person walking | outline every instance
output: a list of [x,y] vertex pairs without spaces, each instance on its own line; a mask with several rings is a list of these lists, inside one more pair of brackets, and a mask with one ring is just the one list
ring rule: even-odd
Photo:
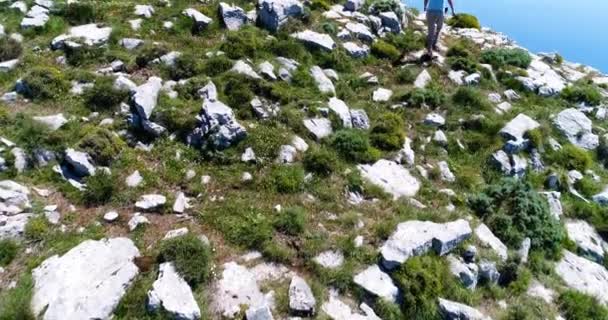
[[[429,58],[433,59],[433,51],[437,51],[437,43],[439,39],[440,34],[443,27],[444,19],[444,0],[424,0],[424,11],[426,12],[426,16],[428,28],[427,41],[427,51]],[[453,0],[447,0],[451,9],[452,15],[455,15]],[[447,14],[447,8],[446,11]]]

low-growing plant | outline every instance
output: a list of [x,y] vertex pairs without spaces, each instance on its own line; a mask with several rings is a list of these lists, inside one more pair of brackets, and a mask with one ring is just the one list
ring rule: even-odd
[[569,170],[578,170],[583,172],[587,169],[592,165],[593,161],[591,154],[584,150],[576,146],[571,144],[567,144],[557,151],[550,155],[550,159],[554,162],[563,167]]
[[243,144],[253,149],[257,157],[268,159],[272,159],[277,158],[280,147],[288,143],[289,142],[288,135],[285,130],[281,128],[278,124],[272,122],[267,125],[263,125],[261,124],[248,131],[248,135]]
[[48,67],[36,67],[29,71],[23,78],[22,83],[24,91],[23,94],[27,97],[33,99],[53,99],[58,97],[69,90],[69,82],[64,77],[60,70]]
[[380,149],[389,151],[401,149],[405,136],[404,128],[405,126],[403,119],[398,115],[394,113],[383,113],[381,116],[371,128],[370,139],[374,146]]
[[383,59],[387,59],[393,61],[395,61],[400,58],[401,54],[399,50],[393,45],[383,40],[377,40],[372,44],[371,48],[371,52],[376,56]]
[[412,69],[408,68],[402,68],[397,71],[396,78],[399,83],[404,84],[412,84],[415,80],[417,77],[417,75]]
[[359,130],[349,129],[345,130],[340,130],[334,134],[331,140],[331,145],[345,160],[357,163],[366,162],[374,162],[379,156],[379,152],[372,147],[367,134]]
[[101,46],[94,46],[85,44],[81,44],[77,46],[66,46],[64,49],[65,54],[67,63],[72,66],[78,67],[83,66],[92,62],[98,62],[105,53],[107,49]]
[[226,40],[222,42],[220,49],[222,51],[231,59],[252,58],[256,58],[261,52],[264,42],[264,37],[256,28],[246,27],[236,31],[231,31],[227,33]]
[[589,177],[586,176],[579,180],[574,184],[575,189],[581,193],[584,197],[590,198],[595,195],[599,193],[603,190],[603,186],[598,182]]
[[35,320],[36,318],[33,314],[30,306],[34,283],[30,275],[25,275],[17,283],[16,287],[0,292],[0,320]]
[[25,227],[24,231],[24,235],[26,239],[33,241],[40,241],[44,240],[46,236],[49,232],[50,227],[47,219],[43,216],[38,216],[29,219]]
[[403,101],[408,103],[408,106],[417,107],[421,107],[425,106],[433,108],[437,108],[442,106],[446,102],[447,98],[443,90],[439,86],[435,85],[431,85],[426,88],[422,89],[415,89],[403,95],[400,99]]
[[185,79],[190,78],[197,75],[202,73],[204,69],[204,65],[201,63],[201,59],[193,54],[189,53],[185,53],[176,58],[175,63],[169,69],[169,73],[171,78],[175,80]]
[[97,164],[107,166],[116,158],[124,144],[112,131],[104,128],[96,128],[81,139],[78,145],[79,148],[87,152]]
[[14,39],[9,37],[5,36],[0,39],[0,61],[6,61],[18,58],[22,53],[22,47],[20,43]]
[[304,185],[304,178],[305,174],[303,169],[301,167],[293,165],[289,166],[282,165],[274,167],[270,175],[270,181],[275,190],[280,193],[295,193],[299,192],[303,189]]
[[230,207],[226,215],[222,217],[220,224],[221,230],[228,241],[232,244],[252,249],[262,249],[273,236],[273,226],[267,214],[260,209],[249,207],[242,208]]
[[464,13],[460,13],[453,16],[452,18],[448,19],[447,24],[452,27],[455,28],[469,28],[480,29],[481,27],[480,23],[478,19],[478,18],[473,15]]
[[108,111],[112,110],[127,98],[130,93],[126,90],[122,90],[115,87],[113,79],[110,77],[101,77],[96,79],[93,87],[86,89],[83,93],[83,98],[87,106],[94,111]]
[[589,84],[574,84],[576,85],[569,86],[563,89],[560,94],[561,98],[572,103],[583,103],[590,106],[595,106],[600,104],[602,100],[602,96],[598,90],[593,85]]
[[81,25],[89,23],[94,22],[96,18],[97,11],[93,3],[87,2],[72,2],[63,8],[62,14],[68,23],[72,25]]
[[223,55],[218,55],[220,56],[215,56],[208,59],[203,63],[202,67],[202,71],[206,74],[212,77],[216,76],[229,70],[232,68],[233,64],[232,60],[227,57]]
[[425,46],[425,37],[422,35],[413,31],[413,30],[409,28],[403,32],[399,34],[395,34],[391,33],[386,36],[386,41],[396,47],[400,51],[406,53],[412,52],[423,49]]
[[274,225],[277,230],[288,235],[296,236],[304,232],[306,224],[307,214],[305,209],[301,207],[289,207],[282,210],[279,213],[275,221]]
[[522,49],[516,48],[515,49],[509,48],[496,48],[494,49],[489,49],[482,52],[481,57],[481,62],[489,64],[498,69],[506,66],[510,66],[517,67],[525,69],[529,66],[532,60],[530,54],[526,51]]
[[457,91],[453,94],[452,101],[457,105],[463,107],[475,112],[482,111],[487,111],[492,109],[491,105],[478,89],[466,86],[462,87],[459,87]]
[[404,8],[400,2],[396,0],[374,0],[369,4],[368,11],[371,14],[378,15],[383,12],[387,12],[391,11],[395,13],[397,17],[401,17],[404,14],[403,9]]
[[188,233],[188,234],[162,241],[161,243],[158,257],[161,262],[172,262],[176,270],[190,285],[195,286],[206,283],[210,279],[212,262],[210,247],[194,234]]
[[560,295],[558,301],[559,307],[565,317],[570,320],[597,319],[608,319],[608,309],[602,305],[600,303],[597,299],[579,292],[573,290],[569,290]]
[[528,182],[512,178],[503,178],[495,184],[489,186],[482,192],[469,199],[469,205],[473,210],[501,240],[511,246],[518,247],[525,237],[530,237],[533,250],[543,251],[554,258],[560,251],[561,244],[565,237],[565,233],[562,226],[550,213],[546,200],[534,190]]
[[325,148],[314,148],[307,151],[304,156],[303,164],[306,170],[313,172],[322,176],[328,176],[336,170],[338,164],[338,160],[335,153],[330,151]]
[[4,240],[0,240],[0,266],[5,266],[11,263],[11,262],[17,255],[19,249],[19,245],[14,241],[9,239],[2,239]]
[[147,44],[147,43],[138,50],[138,54],[135,61],[138,66],[142,68],[146,67],[150,63],[154,60],[159,58],[169,52],[169,50],[163,46],[154,44]]
[[91,206],[104,204],[110,201],[115,194],[118,188],[117,187],[116,179],[113,175],[108,173],[104,170],[98,170],[96,174],[85,178],[86,187],[82,194],[82,199],[85,205]]

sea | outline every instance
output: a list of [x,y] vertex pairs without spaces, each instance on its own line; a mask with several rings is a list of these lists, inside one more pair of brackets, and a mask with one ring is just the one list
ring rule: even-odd
[[[454,0],[456,13],[469,13],[477,16],[480,21],[481,25],[503,33],[520,45],[534,52],[556,52],[562,55],[566,60],[581,63],[595,68],[608,75],[608,0]],[[422,11],[423,5],[423,0],[404,0],[407,6],[416,8]]]

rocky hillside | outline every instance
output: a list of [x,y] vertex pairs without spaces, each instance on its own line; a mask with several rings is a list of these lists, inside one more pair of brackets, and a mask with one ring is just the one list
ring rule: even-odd
[[608,319],[608,169],[608,76],[554,54],[532,54],[502,35],[480,27],[474,16],[460,15],[448,22],[435,60],[424,59],[425,21],[418,13],[392,0],[271,0],[222,2],[185,0],[116,1],[0,0],[0,319],[334,319]]

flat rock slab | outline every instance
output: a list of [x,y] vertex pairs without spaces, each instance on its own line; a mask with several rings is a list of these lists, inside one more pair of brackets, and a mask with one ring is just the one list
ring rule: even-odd
[[569,251],[565,251],[562,259],[556,264],[555,271],[569,287],[581,292],[597,298],[603,305],[608,305],[608,295],[605,294],[608,292],[608,271],[601,265],[582,257],[580,257]]
[[538,128],[541,125],[536,121],[523,113],[519,114],[505,125],[499,132],[499,134],[508,140],[522,140],[525,133],[531,130]]
[[242,304],[252,308],[256,308],[264,306],[268,304],[266,296],[261,292],[253,273],[246,268],[234,262],[228,262],[223,265],[223,270],[219,279],[216,283],[212,295],[213,303],[213,309],[218,315],[229,318],[233,318],[240,312]]
[[506,261],[508,257],[508,248],[499,238],[498,239],[486,225],[482,223],[474,230],[476,236],[484,246],[490,248],[499,256],[502,261]]
[[555,118],[554,123],[557,129],[573,144],[579,147],[590,150],[595,149],[599,144],[599,137],[592,133],[592,122],[585,114],[578,110],[573,108],[562,110]]
[[491,318],[484,315],[478,310],[466,305],[452,301],[446,300],[439,297],[439,307],[442,318],[448,320],[460,319],[465,320],[491,320]]
[[148,293],[148,299],[147,303],[149,309],[156,312],[162,309],[169,313],[175,319],[191,320],[200,319],[201,315],[200,309],[194,298],[191,288],[181,276],[177,272],[172,262],[166,262],[159,265],[159,272],[157,280],[153,284],[152,289]]
[[579,250],[582,254],[599,263],[603,262],[605,254],[608,250],[608,243],[606,243],[592,225],[582,220],[567,220],[565,224],[569,239],[575,242]]
[[395,200],[401,197],[411,197],[415,196],[420,188],[420,182],[414,177],[410,173],[406,168],[392,161],[382,159],[371,165],[364,164],[357,166],[361,173],[362,177],[370,181],[371,183],[380,187],[386,192],[392,195]]
[[33,295],[31,303],[32,310],[36,315],[44,312],[40,319],[49,320],[82,319],[109,319],[113,311],[139,271],[133,261],[135,257],[139,256],[139,252],[131,240],[126,238],[114,238],[96,241],[92,240],[85,241],[72,249],[62,256],[55,255],[47,259],[38,267],[32,271],[34,282]]
[[397,229],[382,246],[380,250],[382,257],[382,262],[384,267],[389,270],[395,269],[411,257],[425,254],[432,249],[439,255],[444,255],[453,249],[471,236],[472,231],[468,221],[461,219],[454,221],[441,224],[428,221],[422,221],[414,220],[401,223],[397,226]]
[[398,294],[398,289],[393,282],[389,275],[381,270],[378,265],[373,265],[354,276],[354,282],[363,288],[368,292],[378,297],[383,298],[389,301],[396,302]]

